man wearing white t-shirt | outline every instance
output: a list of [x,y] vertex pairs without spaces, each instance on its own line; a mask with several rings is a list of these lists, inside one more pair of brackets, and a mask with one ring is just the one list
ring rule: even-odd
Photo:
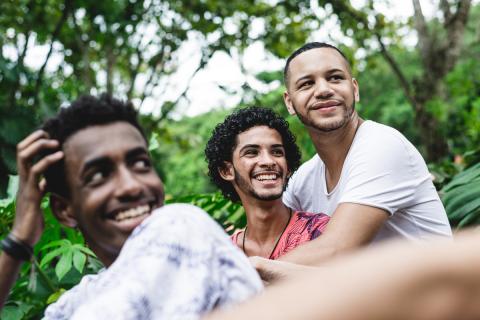
[[352,76],[350,66],[344,55],[336,47],[323,43],[309,43],[296,51],[288,58],[284,72],[286,89],[284,100],[291,115],[296,114],[305,126],[316,148],[317,155],[301,166],[293,176],[283,197],[284,203],[293,209],[314,212],[324,212],[332,217],[322,237],[304,245],[284,256],[282,260],[309,265],[318,265],[327,258],[379,240],[397,237],[408,239],[425,239],[432,236],[451,236],[451,229],[444,209],[432,182],[425,162],[413,145],[397,130],[374,122],[361,120],[355,109],[355,102],[359,101],[359,83]]

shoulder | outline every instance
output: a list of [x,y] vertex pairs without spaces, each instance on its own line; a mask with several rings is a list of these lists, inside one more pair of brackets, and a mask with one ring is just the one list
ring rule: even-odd
[[203,210],[193,205],[187,204],[179,204],[169,204],[161,207],[154,210],[149,218],[144,221],[141,225],[137,227],[129,238],[135,238],[139,234],[144,232],[149,229],[156,229],[160,228],[165,229],[185,229],[200,225],[201,226],[208,225],[215,228],[219,227],[217,223]]
[[[316,172],[320,171],[323,167],[323,163],[318,154],[315,154],[312,158],[301,165],[298,169],[292,176],[290,180],[292,184],[298,183],[302,184],[305,180],[313,177],[317,177]],[[295,182],[298,181],[300,182]]]
[[354,140],[354,144],[361,144],[365,148],[378,150],[379,148],[388,150],[400,148],[405,149],[415,148],[413,146],[403,134],[396,129],[392,127],[369,120],[367,120],[359,128]]
[[323,163],[318,154],[315,154],[312,158],[308,160],[300,166],[297,172],[308,172],[317,168],[323,165]]
[[241,233],[244,232],[244,229],[238,229],[240,230],[236,230],[230,237],[230,238],[235,245],[237,245],[238,241],[238,238]]
[[413,166],[419,165],[426,168],[423,158],[418,151],[408,139],[401,133],[397,130],[391,127],[371,121],[365,121],[360,127],[355,137],[350,151],[345,162],[351,165],[355,162],[355,167],[359,165],[366,165],[373,168],[371,170],[386,168],[397,168],[397,166],[404,167],[407,169]]

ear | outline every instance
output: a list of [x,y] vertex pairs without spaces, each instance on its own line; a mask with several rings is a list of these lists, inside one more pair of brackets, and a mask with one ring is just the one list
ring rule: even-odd
[[352,78],[352,83],[354,87],[354,94],[355,102],[359,102],[360,101],[360,97],[358,81],[357,82],[356,78]]
[[224,165],[220,168],[218,168],[218,171],[220,175],[224,180],[229,181],[233,181],[235,177],[234,172],[233,166],[231,162],[225,161],[224,160]]
[[64,197],[54,193],[50,194],[50,204],[52,211],[54,215],[60,223],[68,227],[73,228],[77,227],[78,223],[73,213],[73,209],[71,204],[69,200]]
[[294,110],[293,104],[289,95],[288,91],[286,90],[283,95],[284,101],[285,104],[288,111],[290,115],[295,115],[296,113],[295,108]]

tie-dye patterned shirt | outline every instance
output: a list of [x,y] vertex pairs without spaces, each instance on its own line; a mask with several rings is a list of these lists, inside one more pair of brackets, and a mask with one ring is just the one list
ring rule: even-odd
[[111,266],[98,274],[84,277],[79,284],[62,295],[58,301],[48,307],[45,313],[45,319],[80,319],[139,320],[160,319],[198,319],[216,307],[225,307],[243,301],[262,290],[262,282],[246,257],[235,247],[220,226],[216,223],[202,210],[194,206],[183,204],[172,204],[158,209],[135,229],[124,245],[118,257]]

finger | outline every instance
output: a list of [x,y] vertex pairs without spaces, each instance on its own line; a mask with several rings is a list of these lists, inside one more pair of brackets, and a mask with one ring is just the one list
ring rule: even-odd
[[41,138],[48,138],[48,134],[44,131],[42,130],[38,130],[32,133],[20,142],[17,145],[17,149],[18,151],[22,150],[33,142]]
[[48,149],[52,149],[57,148],[59,144],[57,140],[40,139],[33,142],[24,149],[18,153],[18,157],[17,160],[19,167],[23,166],[30,165],[34,157],[38,155],[42,151]]
[[31,169],[31,174],[34,175],[30,178],[35,178],[35,179],[41,175],[49,166],[63,158],[64,154],[63,151],[58,151],[54,153],[43,158],[34,165],[33,165]]
[[38,188],[43,196],[44,192],[45,193],[47,185],[46,180],[45,178],[42,178],[39,183],[38,186]]

